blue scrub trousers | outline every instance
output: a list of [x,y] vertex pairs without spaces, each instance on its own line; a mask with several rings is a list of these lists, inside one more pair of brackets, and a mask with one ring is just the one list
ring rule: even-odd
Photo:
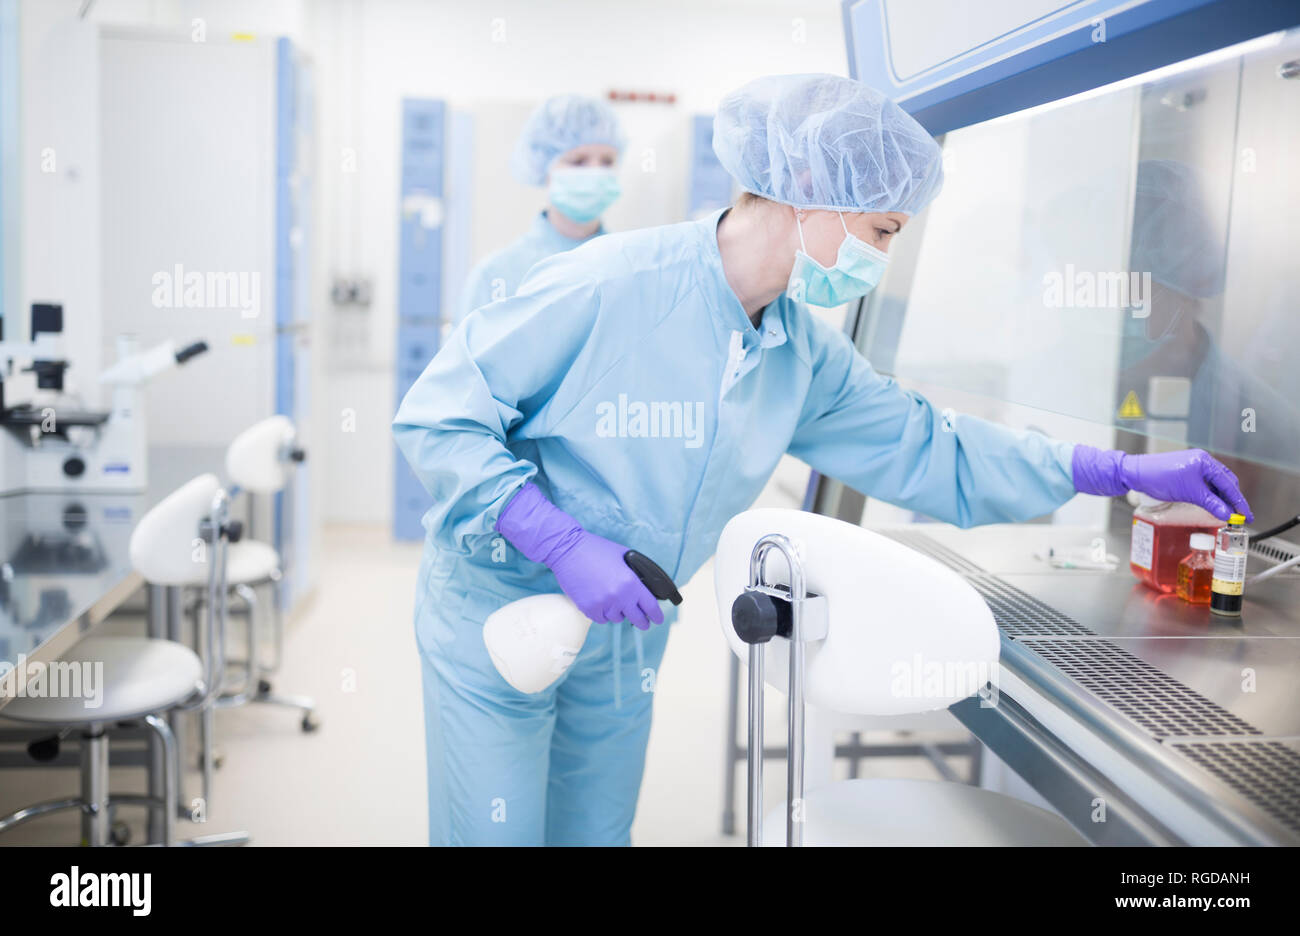
[[540,694],[526,695],[510,687],[494,669],[482,640],[482,619],[506,600],[443,593],[440,600],[427,592],[415,615],[422,659],[427,744],[430,845],[629,845],[650,728],[654,686],[667,641],[668,622],[642,633],[640,659],[631,625],[593,623],[582,651],[560,681]]

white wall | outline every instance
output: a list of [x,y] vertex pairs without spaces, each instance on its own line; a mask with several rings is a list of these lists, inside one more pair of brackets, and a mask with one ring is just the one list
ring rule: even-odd
[[[229,38],[233,34],[252,34],[259,37],[287,35],[293,37],[301,37],[310,0],[95,0],[87,19],[103,24],[189,30],[196,21],[201,21],[209,36]],[[27,5],[37,3],[44,4],[45,0],[24,0]],[[81,2],[73,2],[72,7],[79,7]]]
[[[196,448],[223,446],[250,425],[275,410],[276,249],[275,242],[275,45],[271,41],[234,42],[212,35],[202,42],[187,41],[185,32],[157,34],[106,28],[99,41],[102,196],[100,200],[104,358],[112,361],[117,335],[134,334],[141,349],[169,339],[182,344],[206,340],[209,351],[145,389],[150,446]],[[155,305],[156,273],[169,273],[179,265],[186,271],[241,271],[248,294],[221,307],[161,308]],[[249,300],[257,304],[241,311],[237,303]]]
[[[31,303],[51,301],[64,304],[64,350],[75,363],[67,377],[69,390],[80,386],[92,401],[99,399],[94,381],[100,354],[98,104],[95,90],[99,65],[95,26],[77,18],[78,0],[48,0],[40,3],[26,2],[19,9],[21,205],[20,305],[6,310],[5,339],[24,340],[29,336]],[[11,380],[14,400],[34,385]]]
[[20,299],[20,252],[21,236],[19,227],[21,184],[19,165],[19,103],[20,45],[18,21],[18,6],[16,0],[0,0],[0,316],[8,309],[18,309]]
[[81,392],[92,404],[101,398],[96,378],[103,363],[100,215],[101,201],[98,32],[101,25],[188,28],[199,18],[214,35],[251,31],[263,34],[300,34],[304,6],[301,0],[198,2],[194,0],[97,0],[82,19],[82,0],[23,0],[19,8],[21,76],[20,102],[21,214],[21,303],[6,322],[5,337],[17,339],[28,335],[31,302],[63,302],[65,318],[64,349],[74,364],[68,375],[68,388]]

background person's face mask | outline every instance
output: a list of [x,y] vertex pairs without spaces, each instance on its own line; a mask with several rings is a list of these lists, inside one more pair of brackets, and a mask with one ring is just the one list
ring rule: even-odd
[[873,290],[881,278],[889,262],[888,255],[849,233],[841,212],[837,212],[845,232],[845,238],[840,245],[835,265],[829,268],[822,266],[807,253],[800,221],[796,212],[796,220],[799,230],[801,249],[796,252],[795,261],[786,292],[792,299],[827,308],[835,307],[866,295]]
[[597,219],[621,195],[621,186],[615,171],[610,168],[594,168],[573,167],[552,169],[549,190],[549,198],[554,207],[573,221],[584,223]]
[[[1195,301],[1166,290],[1162,290],[1149,297],[1148,315],[1140,318],[1135,315],[1136,309],[1131,306],[1123,309],[1124,316],[1121,335],[1121,370],[1135,367],[1170,343],[1186,317],[1196,318]],[[1154,336],[1149,333],[1153,314],[1159,312],[1157,320],[1165,323]]]

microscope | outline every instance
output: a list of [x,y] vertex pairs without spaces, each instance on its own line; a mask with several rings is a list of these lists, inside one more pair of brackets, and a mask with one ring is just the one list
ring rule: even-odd
[[[0,495],[27,492],[139,493],[147,486],[147,439],[141,387],[154,376],[182,364],[207,350],[206,342],[195,341],[179,349],[170,340],[143,351],[137,351],[130,336],[118,338],[118,361],[99,376],[100,383],[111,388],[111,407],[106,410],[89,409],[64,393],[64,377],[70,364],[62,352],[63,306],[40,303],[32,305],[31,342],[6,342],[0,333]],[[6,381],[12,383],[16,364],[25,364],[20,370],[34,375],[37,393],[31,401],[16,404],[5,398]]]

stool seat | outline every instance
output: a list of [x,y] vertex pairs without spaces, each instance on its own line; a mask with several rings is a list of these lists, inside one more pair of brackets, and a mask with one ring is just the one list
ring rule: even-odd
[[[278,552],[268,544],[253,540],[241,540],[227,546],[227,584],[231,586],[256,584],[273,578],[280,568],[280,558]],[[193,586],[206,586],[208,582],[207,563],[194,563],[192,572],[188,580],[178,584]]]
[[[250,584],[271,579],[280,569],[280,558],[278,552],[268,544],[253,540],[241,540],[229,545],[227,572],[228,584],[232,585]],[[202,581],[206,584],[206,576]]]
[[[1089,843],[1058,816],[1017,799],[976,787],[950,782],[890,778],[841,780],[805,794],[804,846],[1083,846]],[[763,846],[785,845],[785,806],[780,806],[764,819]]]
[[[45,698],[24,696],[13,699],[2,711],[4,718],[32,723],[75,725],[131,719],[171,708],[202,689],[202,665],[198,656],[187,647],[169,640],[134,637],[99,636],[83,639],[60,659],[60,663],[102,663],[102,677],[92,669],[89,684],[82,683],[78,698]],[[100,705],[89,707],[86,702],[100,699]]]

